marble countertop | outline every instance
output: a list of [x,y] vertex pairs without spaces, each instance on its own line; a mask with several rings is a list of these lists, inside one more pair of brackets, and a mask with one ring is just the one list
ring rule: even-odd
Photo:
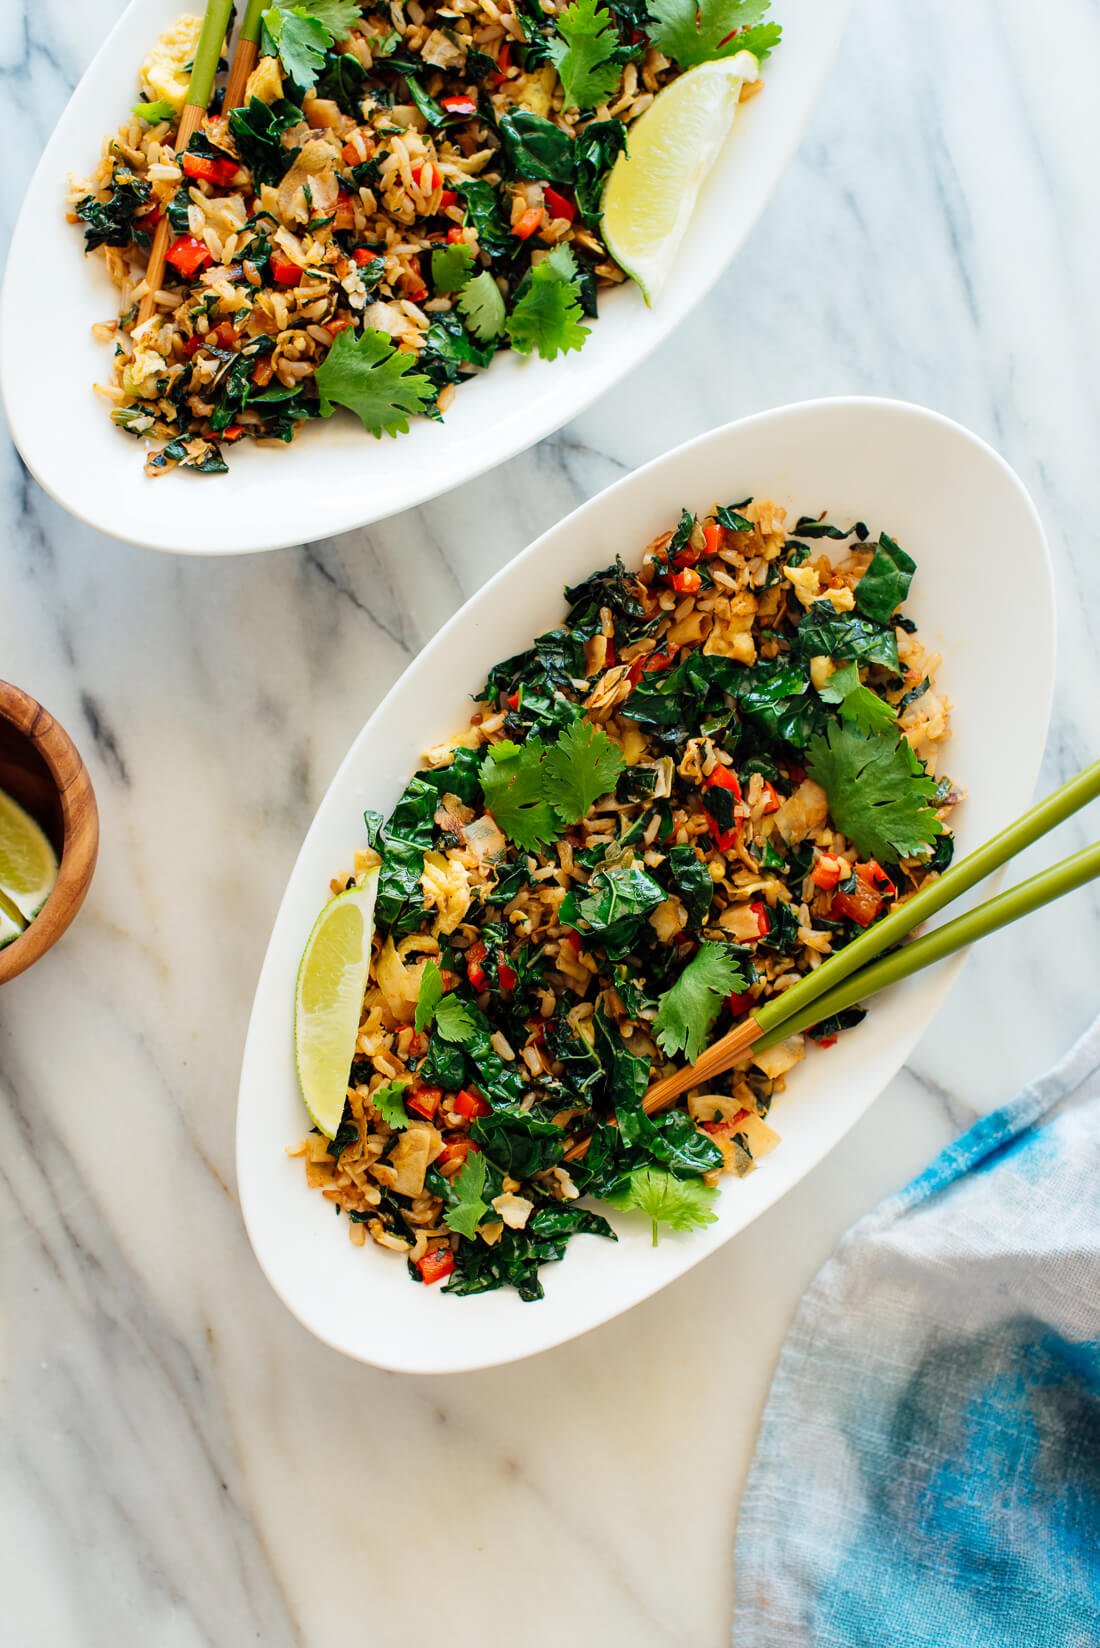
[[[0,1573],[12,1648],[224,1648],[421,1643],[430,1618],[463,1648],[503,1616],[526,1647],[716,1648],[728,1638],[737,1501],[776,1354],[800,1292],[850,1222],[918,1169],[961,1126],[1046,1067],[1095,1011],[1098,901],[1088,895],[982,947],[905,1070],[831,1158],[738,1240],[655,1299],[580,1341],[515,1367],[443,1380],[401,1378],[352,1364],[313,1341],[269,1292],[245,1240],[234,1195],[233,1118],[244,1026],[271,919],[303,831],[350,737],[411,656],[463,599],[531,537],[613,478],[689,436],[760,406],[836,392],[879,392],[925,402],[967,423],[1002,450],[1033,492],[1053,544],[1060,600],[1058,693],[1042,783],[1049,788],[1095,756],[1100,699],[1095,479],[1100,423],[1100,248],[1092,157],[1100,148],[1100,12],[1085,0],[1068,0],[1035,54],[1035,11],[1014,0],[886,7],[862,0],[802,149],[750,244],[703,307],[639,372],[556,437],[450,497],[366,531],[261,558],[204,562],[156,556],[97,537],[62,514],[2,449],[0,672],[47,702],[87,752],[103,813],[101,867],[83,916],[63,945],[0,999]],[[10,133],[0,208],[8,231],[27,177],[69,90],[119,8],[117,0],[9,6],[0,25],[0,84]],[[1065,828],[1046,854],[1084,842],[1081,826]]]

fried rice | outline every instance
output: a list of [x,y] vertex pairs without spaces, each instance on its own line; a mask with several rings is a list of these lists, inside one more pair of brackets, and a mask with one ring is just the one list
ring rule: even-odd
[[[705,1222],[719,1176],[746,1174],[779,1141],[768,1114],[792,1067],[864,1016],[859,1009],[753,1056],[662,1118],[645,1119],[639,1104],[648,1085],[680,1064],[666,1033],[668,995],[702,953],[740,971],[727,999],[712,998],[704,1026],[709,1040],[788,988],[950,862],[952,839],[944,823],[959,796],[935,771],[951,708],[934,684],[939,663],[894,604],[914,565],[891,539],[804,518],[788,533],[782,507],[752,501],[681,521],[651,543],[635,572],[618,562],[566,591],[566,620],[490,673],[468,728],[431,751],[386,822],[368,813],[368,842],[330,886],[334,895],[380,872],[375,940],[343,1120],[334,1141],[312,1132],[299,1147],[309,1184],[349,1217],[349,1237],[406,1255],[415,1281],[448,1278],[445,1291],[469,1293],[510,1284],[525,1298],[540,1297],[539,1265],[561,1256],[572,1233],[614,1234],[582,1198],[605,1197],[682,1227]],[[847,738],[895,764],[929,798],[923,844],[875,860],[842,833],[830,813],[847,805],[814,779],[830,741]],[[494,761],[534,769],[555,738],[610,755],[613,786],[567,827],[544,826],[541,846],[517,847],[518,792],[501,791]],[[423,1011],[432,968],[458,1021]],[[476,1152],[475,1216],[455,1215],[469,1200],[463,1178]]]
[[[97,337],[114,345],[112,372],[97,388],[121,429],[155,444],[145,466],[152,476],[181,465],[203,473],[223,473],[227,447],[241,440],[289,442],[304,421],[332,410],[314,377],[340,334],[375,340],[391,388],[402,368],[393,403],[363,419],[372,434],[405,432],[410,412],[442,417],[460,383],[509,346],[548,357],[582,345],[602,291],[627,279],[600,240],[599,192],[633,122],[680,70],[633,25],[645,13],[625,0],[608,12],[620,63],[613,92],[593,110],[565,108],[562,81],[548,58],[563,0],[450,0],[446,3],[364,5],[355,28],[332,47],[314,84],[303,93],[277,55],[261,57],[239,110],[217,112],[222,89],[184,155],[173,149],[176,109],[187,86],[181,60],[193,46],[199,19],[184,17],[157,42],[143,66],[141,110],[105,140],[97,171],[71,186],[71,220],[84,224],[86,249],[101,255],[118,293],[118,319],[97,326]],[[529,336],[514,328],[515,309],[539,266],[555,256],[569,328]],[[497,329],[463,309],[432,255],[464,247],[463,283],[484,274],[500,297]],[[173,237],[152,319],[137,326],[151,236],[166,213]],[[482,303],[499,304],[482,282]]]

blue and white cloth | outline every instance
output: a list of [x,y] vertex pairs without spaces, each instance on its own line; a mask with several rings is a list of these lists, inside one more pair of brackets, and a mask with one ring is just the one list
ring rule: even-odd
[[1058,1068],[971,1129],[907,1187],[853,1227],[805,1295],[782,1353],[739,1518],[733,1648],[1100,1648],[1100,1020]]

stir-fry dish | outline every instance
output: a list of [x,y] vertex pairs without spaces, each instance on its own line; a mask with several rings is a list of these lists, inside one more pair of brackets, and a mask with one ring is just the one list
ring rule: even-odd
[[751,499],[680,523],[653,541],[635,570],[619,561],[566,590],[566,619],[490,672],[467,729],[430,752],[387,819],[367,813],[367,840],[333,894],[379,876],[373,951],[342,1121],[333,1140],[312,1132],[299,1147],[310,1183],[349,1217],[351,1237],[406,1254],[413,1279],[465,1295],[511,1284],[525,1300],[541,1297],[540,1265],[560,1258],[574,1233],[614,1237],[591,1197],[680,1231],[712,1222],[720,1174],[744,1175],[778,1142],[768,1112],[791,1067],[864,1016],[859,1009],[770,1048],[663,1114],[646,1114],[648,1086],[839,949],[951,860],[952,838],[944,822],[958,797],[935,769],[950,710],[934,686],[938,664],[901,611],[915,563],[888,535],[801,518],[788,535],[782,508]]
[[[246,438],[290,442],[301,423],[347,407],[374,436],[404,434],[413,415],[441,418],[460,383],[506,349],[551,360],[585,345],[602,290],[628,279],[601,240],[601,199],[610,169],[628,147],[630,126],[684,69],[746,50],[766,59],[781,31],[763,19],[768,0],[643,0],[460,0],[361,5],[355,0],[280,1],[264,13],[259,57],[240,108],[222,109],[223,85],[182,154],[173,145],[201,19],[185,15],[156,42],[141,68],[142,102],[105,146],[96,176],[72,189],[73,220],[83,224],[86,250],[100,250],[119,295],[119,319],[96,328],[116,348],[111,382],[99,386],[120,428],[158,444],[146,461],[150,475],[181,465],[203,473],[224,473],[227,447]],[[172,232],[153,317],[137,324],[151,237],[166,213]]]

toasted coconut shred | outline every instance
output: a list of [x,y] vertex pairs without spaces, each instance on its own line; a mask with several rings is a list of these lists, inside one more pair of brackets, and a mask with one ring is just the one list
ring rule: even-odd
[[[333,1142],[313,1133],[291,1153],[304,1157],[308,1183],[349,1217],[349,1234],[406,1255],[414,1278],[463,1294],[511,1284],[527,1299],[541,1296],[538,1270],[574,1233],[613,1234],[587,1200],[603,1196],[681,1229],[705,1222],[721,1174],[745,1175],[779,1142],[768,1115],[792,1068],[864,1016],[859,1008],[756,1055],[660,1117],[645,1118],[640,1102],[649,1084],[687,1061],[686,1023],[701,1047],[815,968],[951,860],[946,820],[960,795],[935,772],[951,709],[934,682],[939,664],[898,609],[914,565],[890,539],[803,519],[788,534],[784,509],[765,500],[682,520],[652,542],[635,571],[620,560],[567,591],[568,618],[492,671],[467,728],[431,753],[386,822],[368,815],[369,843],[331,884],[333,894],[380,871],[377,932],[341,1129]],[[859,833],[876,829],[875,762],[890,765],[890,794],[910,820],[874,854],[840,829],[833,808]],[[860,786],[844,783],[841,759],[867,772]]]
[[[102,322],[95,335],[114,344],[112,370],[97,387],[120,428],[152,444],[146,472],[157,476],[178,465],[203,473],[224,472],[227,448],[242,440],[290,442],[303,422],[332,410],[325,397],[356,410],[370,433],[403,433],[411,413],[440,417],[460,384],[508,346],[550,357],[583,344],[601,292],[628,279],[599,238],[601,187],[635,120],[679,70],[624,14],[606,12],[615,87],[593,110],[573,108],[547,53],[565,46],[556,29],[559,0],[517,6],[510,0],[453,0],[447,4],[390,3],[363,7],[355,28],[332,42],[312,85],[303,91],[278,56],[261,57],[240,110],[209,113],[184,154],[172,142],[199,19],[183,17],[156,42],[140,71],[143,118],[136,114],[105,140],[98,168],[70,188],[71,221],[84,224],[86,249],[102,257],[118,293],[118,322]],[[367,336],[383,344],[362,370],[384,363],[388,388],[396,381],[387,350],[407,369],[396,401],[365,400],[315,376],[342,332],[341,364]],[[539,264],[554,257],[570,325],[514,329],[516,307]],[[167,213],[173,242],[152,318],[137,325],[152,235]],[[461,289],[482,276],[478,305],[471,308]],[[447,252],[467,261],[435,267],[432,256]]]

